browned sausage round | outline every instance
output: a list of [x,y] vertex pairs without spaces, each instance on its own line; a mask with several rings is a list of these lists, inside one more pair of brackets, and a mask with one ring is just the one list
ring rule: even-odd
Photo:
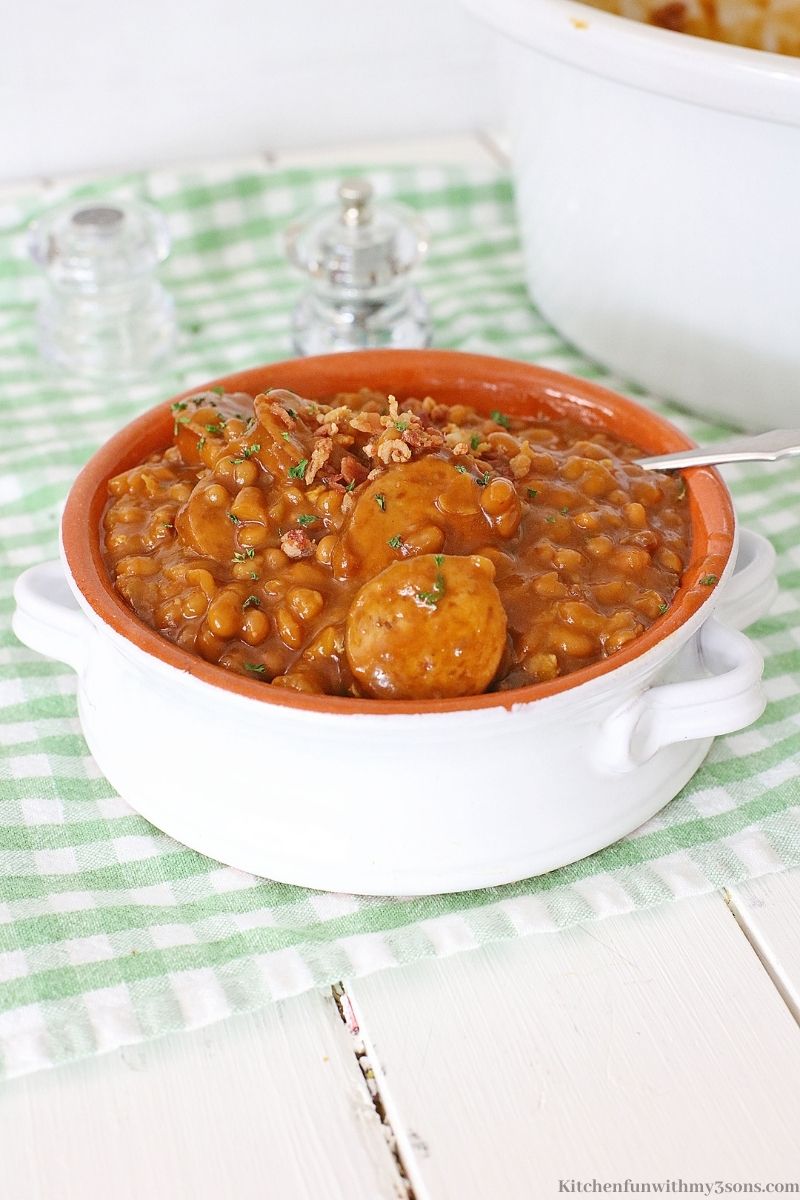
[[370,697],[393,699],[424,699],[451,698],[481,693],[489,686],[497,670],[506,644],[506,616],[494,579],[494,564],[480,555],[463,557],[428,554],[393,563],[361,588],[347,616],[346,651],[350,666],[362,691]]

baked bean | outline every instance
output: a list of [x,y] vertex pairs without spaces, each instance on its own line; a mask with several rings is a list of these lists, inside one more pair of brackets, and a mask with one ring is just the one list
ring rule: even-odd
[[623,511],[628,524],[634,529],[643,529],[647,523],[647,516],[646,511],[641,503],[637,502],[624,503]]
[[625,599],[629,585],[627,581],[619,580],[612,580],[608,582],[597,584],[593,587],[593,594],[596,601],[605,606],[609,606],[622,603]]
[[275,619],[277,632],[284,644],[292,649],[299,650],[303,643],[303,632],[299,620],[289,608],[282,606],[276,612]]
[[588,533],[597,533],[601,527],[601,521],[599,516],[596,512],[586,511],[574,515],[573,520],[578,527]]
[[586,551],[595,559],[605,559],[610,557],[614,550],[614,543],[607,535],[600,535],[586,540],[585,547]]
[[122,559],[118,562],[117,569],[119,574],[124,575],[134,575],[145,576],[157,574],[160,568],[157,560],[144,556],[130,556]]
[[624,574],[637,576],[646,571],[650,564],[650,557],[647,551],[635,546],[619,546],[611,555],[611,565]]
[[231,639],[239,629],[241,622],[241,600],[237,592],[230,589],[223,589],[218,593],[210,604],[206,618],[209,629],[220,639]]
[[411,532],[405,540],[406,554],[425,554],[438,552],[444,547],[445,535],[442,529],[438,525],[430,524]]
[[679,556],[672,550],[667,547],[661,547],[656,553],[656,558],[660,565],[664,567],[669,571],[676,573],[680,573],[683,569],[683,565]]
[[286,599],[289,606],[297,617],[302,621],[308,621],[319,615],[324,606],[324,598],[319,591],[303,587],[295,587],[287,592]]
[[298,672],[293,672],[280,676],[276,676],[272,681],[273,686],[281,687],[300,692],[313,694],[319,692],[320,688],[318,682],[314,676],[309,675]]
[[270,632],[270,617],[259,608],[252,607],[246,610],[240,629],[242,639],[250,646],[256,646],[262,644]]
[[568,591],[567,587],[560,579],[556,571],[553,571],[544,573],[533,581],[533,589],[539,596],[550,599],[560,598],[567,595]]
[[481,508],[491,517],[499,516],[518,506],[519,502],[515,487],[508,479],[496,478],[489,483],[483,490],[481,501]]
[[555,552],[553,560],[555,566],[560,570],[568,572],[575,572],[579,571],[585,561],[583,555],[577,550],[567,547],[561,547]]
[[191,584],[201,589],[209,600],[214,598],[218,590],[216,582],[208,570],[203,568],[196,568],[187,572],[186,577],[187,583]]
[[565,656],[569,658],[582,659],[590,658],[596,653],[597,643],[595,639],[585,632],[568,626],[554,625],[550,632],[550,642],[554,649],[558,650]]
[[256,549],[263,546],[269,541],[270,535],[269,529],[265,525],[255,524],[247,524],[239,527],[238,532],[238,540],[240,545],[244,548]]
[[559,668],[557,656],[551,653],[535,653],[525,659],[523,665],[534,682],[543,682],[557,678]]
[[258,478],[258,468],[255,462],[248,459],[242,461],[235,461],[233,467],[233,479],[237,486],[241,488],[254,485]]
[[208,595],[200,588],[195,588],[185,595],[183,599],[181,608],[184,616],[188,618],[200,617],[206,614],[209,602]]
[[325,566],[330,565],[332,552],[337,539],[335,535],[329,534],[320,539],[317,545],[315,556],[318,562]]
[[211,483],[205,490],[205,501],[210,505],[217,507],[227,506],[230,501],[230,495],[225,487],[220,484]]

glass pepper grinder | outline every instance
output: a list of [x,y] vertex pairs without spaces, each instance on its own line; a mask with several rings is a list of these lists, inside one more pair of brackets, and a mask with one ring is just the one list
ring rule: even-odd
[[372,185],[365,179],[347,179],[338,187],[338,204],[328,206],[292,224],[285,232],[288,257],[309,279],[309,287],[296,306],[291,320],[294,351],[303,355],[377,347],[411,348],[427,346],[432,330],[427,305],[409,278],[428,250],[428,227],[414,211],[400,204],[374,201]]
[[45,275],[46,289],[37,314],[40,353],[45,360],[62,371],[91,378],[131,379],[144,374],[165,360],[174,347],[176,329],[173,302],[156,277],[156,268],[168,257],[170,242],[166,221],[158,210],[144,202],[116,201],[110,202],[72,202],[51,210],[30,227],[29,253]]

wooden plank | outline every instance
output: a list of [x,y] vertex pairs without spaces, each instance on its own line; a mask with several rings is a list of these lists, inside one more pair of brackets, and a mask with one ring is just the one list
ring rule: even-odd
[[409,1177],[418,1195],[443,1200],[482,1200],[489,1195],[515,1200],[559,1194],[559,1180],[684,1180],[762,1181],[795,1179],[800,1168],[800,1030],[718,894],[550,935],[534,936],[444,960],[431,960],[354,981],[347,989]]
[[764,876],[727,890],[726,898],[733,913],[796,1019],[800,1023],[800,870]]
[[162,1197],[166,1200],[265,1200],[320,1200],[398,1200],[407,1194],[333,997],[316,992],[192,1032],[165,1038],[9,1082],[0,1092],[0,1195],[11,1200],[135,1200]]

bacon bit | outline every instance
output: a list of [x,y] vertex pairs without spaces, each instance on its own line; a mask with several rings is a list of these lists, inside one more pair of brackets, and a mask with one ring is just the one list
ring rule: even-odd
[[375,412],[363,412],[352,415],[350,422],[351,429],[355,431],[372,435],[379,434],[383,428],[380,414]]
[[323,437],[318,440],[313,448],[310,462],[305,475],[305,481],[307,485],[311,484],[314,480],[317,474],[329,459],[333,448],[333,442],[331,437]]
[[411,447],[412,451],[419,452],[425,450],[439,449],[444,443],[444,437],[441,430],[432,427],[427,429],[418,422],[413,422],[402,434],[402,440]]
[[329,425],[342,421],[346,423],[350,418],[352,411],[348,406],[342,405],[323,413],[317,413],[317,422],[322,425]]
[[653,10],[651,14],[651,22],[656,26],[678,32],[683,31],[687,17],[687,5],[681,0],[671,0],[660,7]]
[[304,531],[299,529],[292,529],[281,535],[281,550],[291,559],[297,559],[311,556],[314,552],[314,545]]
[[388,416],[383,416],[382,422],[387,428],[401,418],[398,402],[395,396],[388,396],[388,403],[389,411]]
[[352,455],[344,454],[341,460],[341,475],[347,484],[352,483],[354,480],[358,485],[365,480],[367,475],[367,469],[355,458]]
[[377,448],[377,456],[383,463],[408,461],[411,457],[411,447],[401,438],[390,438],[380,443]]

